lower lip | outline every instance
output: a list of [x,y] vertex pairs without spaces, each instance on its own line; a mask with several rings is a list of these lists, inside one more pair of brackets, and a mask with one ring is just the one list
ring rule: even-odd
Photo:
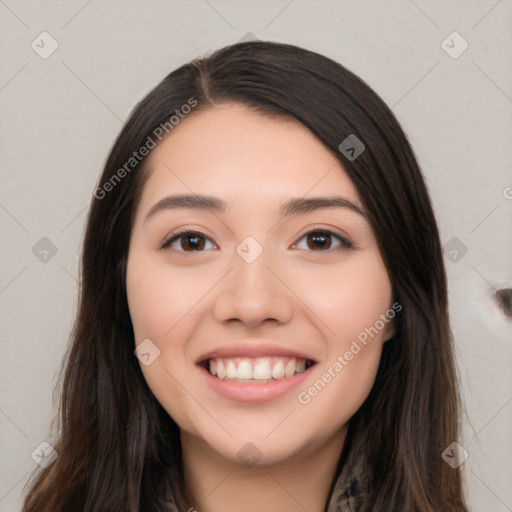
[[302,372],[297,374],[292,377],[280,379],[274,382],[261,383],[242,383],[235,381],[229,381],[220,379],[212,375],[202,366],[199,367],[208,386],[217,393],[226,397],[240,402],[257,403],[261,403],[270,401],[282,396],[301,384],[309,375],[314,365]]

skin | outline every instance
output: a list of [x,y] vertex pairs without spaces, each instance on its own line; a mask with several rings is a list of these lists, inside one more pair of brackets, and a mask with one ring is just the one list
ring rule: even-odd
[[[347,207],[326,208],[282,218],[278,207],[289,198],[339,195],[361,207],[357,190],[331,151],[303,125],[289,117],[270,118],[238,104],[222,104],[191,115],[181,122],[150,155],[150,174],[141,196],[131,237],[127,271],[127,295],[137,345],[147,338],[159,348],[160,356],[141,369],[152,392],[180,428],[185,468],[193,490],[196,507],[200,512],[271,511],[323,511],[344,441],[348,422],[371,391],[384,343],[393,335],[393,322],[388,322],[307,405],[299,402],[297,394],[313,385],[351,345],[358,335],[377,321],[391,307],[392,289],[374,234],[365,218]],[[305,383],[284,395],[262,404],[242,403],[220,395],[206,385],[195,362],[208,351],[243,341],[273,342],[305,352],[317,362]],[[226,212],[185,208],[160,210],[145,219],[152,206],[169,194],[194,194],[214,195],[229,204]],[[161,244],[180,228],[204,232],[198,250],[191,249],[186,237],[161,250]],[[235,250],[247,236],[252,236],[264,250],[254,262],[246,263]],[[236,455],[246,443],[252,443],[262,455],[257,464],[249,468]],[[319,245],[307,234],[318,228],[335,232]],[[345,248],[336,237],[338,233],[352,241],[353,248]]]

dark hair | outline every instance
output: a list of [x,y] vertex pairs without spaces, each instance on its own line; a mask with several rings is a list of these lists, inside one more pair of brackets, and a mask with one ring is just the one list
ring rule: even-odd
[[[160,511],[188,509],[192,497],[183,476],[179,429],[151,393],[133,353],[135,345],[126,294],[126,262],[133,220],[149,168],[147,156],[127,171],[126,163],[181,106],[197,101],[190,116],[220,103],[239,103],[271,116],[291,116],[311,130],[338,158],[356,187],[376,237],[397,300],[403,308],[395,318],[395,336],[385,343],[376,380],[368,398],[350,421],[348,433],[336,476],[364,452],[366,483],[359,491],[360,511],[465,511],[460,469],[451,469],[440,454],[459,437],[459,398],[448,313],[446,279],[439,234],[424,179],[409,143],[392,112],[366,83],[333,60],[295,46],[256,40],[229,46],[175,69],[136,106],[111,149],[90,208],[82,252],[79,306],[63,379],[59,422],[54,443],[59,458],[35,476],[25,501],[23,512],[53,512]],[[351,134],[365,144],[365,151],[354,161],[345,157],[337,147]],[[124,168],[123,179],[113,179]]]

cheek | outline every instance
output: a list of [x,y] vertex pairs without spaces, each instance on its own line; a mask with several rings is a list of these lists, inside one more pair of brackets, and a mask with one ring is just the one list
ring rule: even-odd
[[196,271],[190,270],[183,270],[177,271],[169,266],[150,260],[144,260],[135,255],[128,261],[127,274],[127,293],[129,309],[136,341],[147,338],[163,341],[174,327],[188,318],[194,316],[194,307],[208,289],[208,283],[212,278],[206,278]]
[[361,331],[374,325],[381,315],[390,308],[392,296],[392,289],[386,269],[378,255],[369,252],[360,254],[338,265],[323,265],[311,266],[307,271],[297,272],[296,284],[297,288],[297,295],[305,298],[305,303],[321,322],[330,336],[340,340],[347,340],[357,336]]
[[179,383],[187,382],[188,377],[186,366],[186,341],[194,327],[194,306],[205,292],[200,289],[205,286],[204,278],[194,277],[194,273],[171,271],[170,267],[133,252],[129,258],[127,268],[127,293],[129,309],[137,345],[149,338],[158,348],[159,354],[149,366],[139,363],[143,376],[155,397],[173,419],[179,424],[193,430],[189,417],[190,400]]
[[344,263],[337,270],[320,268],[302,282],[305,291],[310,288],[308,304],[328,328],[324,329],[327,341],[327,353],[317,374],[309,381],[299,397],[299,401],[319,422],[331,420],[336,424],[343,424],[358,410],[368,395],[373,385],[381,357],[383,342],[388,339],[388,326],[391,322],[382,323],[381,317],[391,307],[392,289],[385,267],[380,258],[374,254],[367,253]]

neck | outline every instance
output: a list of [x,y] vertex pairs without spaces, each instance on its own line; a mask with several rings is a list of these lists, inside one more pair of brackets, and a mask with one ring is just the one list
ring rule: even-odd
[[181,439],[185,476],[190,484],[196,512],[238,512],[242,509],[246,512],[273,512],[278,509],[282,512],[324,512],[346,435],[347,427],[345,426],[323,442],[311,448],[282,461],[272,464],[249,467],[224,457],[201,439],[181,430]]

